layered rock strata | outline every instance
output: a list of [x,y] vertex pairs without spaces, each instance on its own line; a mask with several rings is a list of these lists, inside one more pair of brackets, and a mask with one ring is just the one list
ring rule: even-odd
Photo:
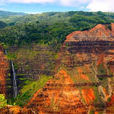
[[[111,24],[111,31],[108,27],[108,25],[103,25],[99,24],[90,30],[86,31],[78,31],[74,32],[67,36],[65,41],[62,47],[60,52],[58,54],[59,58],[57,62],[57,67],[56,71],[58,72],[53,79],[49,80],[44,87],[36,92],[26,106],[25,105],[23,109],[18,110],[17,114],[20,113],[25,114],[23,113],[32,114],[85,114],[92,113],[96,114],[101,113],[113,113],[114,103],[114,76],[113,78],[114,72],[114,24]],[[8,108],[5,110],[9,110],[11,114],[12,113],[10,109],[12,108]]]
[[6,56],[4,54],[2,46],[0,46],[0,94],[4,94],[5,96],[6,92],[6,78],[8,67],[8,62]]

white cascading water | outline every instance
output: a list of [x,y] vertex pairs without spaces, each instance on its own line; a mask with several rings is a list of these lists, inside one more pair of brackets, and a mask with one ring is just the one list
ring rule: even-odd
[[11,61],[11,64],[13,76],[13,91],[14,99],[16,97],[18,93],[17,90],[17,84],[16,75],[14,67],[13,61]]
[[[15,70],[13,61],[11,61],[11,65],[13,76],[13,95],[15,99],[18,93],[17,88],[18,90],[17,85],[17,83]],[[7,50],[4,50],[5,55],[7,55]]]

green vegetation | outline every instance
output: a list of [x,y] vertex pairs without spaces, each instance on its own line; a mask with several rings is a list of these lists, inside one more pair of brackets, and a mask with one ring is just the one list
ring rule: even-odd
[[23,16],[27,14],[23,13],[19,13],[15,12],[4,11],[0,11],[0,20],[6,22],[7,23],[11,23],[9,25],[13,24],[10,22],[12,22],[18,18]]
[[52,78],[52,76],[48,76],[42,75],[39,80],[35,81],[28,81],[27,79],[26,84],[23,88],[22,88],[19,95],[14,99],[13,99],[10,101],[8,102],[11,104],[22,106],[23,106],[28,102],[35,92],[44,87],[44,86],[48,80]]
[[100,64],[98,67],[98,74],[101,75],[106,75],[107,73],[105,68],[103,64]]
[[17,56],[13,53],[9,53],[8,52],[7,57],[9,60],[14,60],[16,57]]
[[31,82],[31,81],[26,83],[28,84],[24,86],[22,90],[21,89],[22,94],[25,93],[27,92],[25,91],[29,91],[30,89],[31,93],[37,92],[36,91],[43,87],[48,80],[52,78],[53,77],[49,76],[42,75],[38,81]]
[[[98,67],[98,75],[106,75],[107,73],[107,71],[103,64],[100,64]],[[97,77],[101,80],[105,79],[102,77],[101,77]]]
[[9,26],[6,27],[0,30],[0,42],[4,42],[7,45],[13,46],[15,45],[19,46],[31,44],[31,43],[46,44],[50,45],[56,49],[59,49],[61,45],[64,41],[66,36],[67,35],[72,32],[76,30],[85,30],[89,29],[93,27],[97,24],[108,24],[112,22],[114,22],[114,14],[112,13],[96,12],[88,12],[76,11],[73,11],[69,12],[52,12],[40,14],[32,15],[27,15],[15,18],[7,18],[9,19],[9,23],[6,21],[7,22]]
[[7,25],[5,22],[1,21],[0,22],[0,29],[3,28],[5,28]]
[[6,106],[7,104],[7,100],[6,100],[4,95],[2,94],[0,94],[0,108],[2,108]]

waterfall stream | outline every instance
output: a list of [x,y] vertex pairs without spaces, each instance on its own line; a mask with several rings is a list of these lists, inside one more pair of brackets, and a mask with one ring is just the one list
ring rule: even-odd
[[[15,99],[18,93],[17,82],[16,78],[16,74],[13,61],[11,59],[11,67],[13,78],[13,95]],[[7,55],[7,50],[4,50],[5,55]]]
[[12,60],[11,63],[11,64],[13,76],[13,91],[14,99],[17,95],[17,83],[15,70],[14,65]]

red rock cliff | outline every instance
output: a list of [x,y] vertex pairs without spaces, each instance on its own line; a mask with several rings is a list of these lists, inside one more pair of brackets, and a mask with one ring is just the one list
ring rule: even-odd
[[8,62],[6,56],[5,56],[1,45],[0,48],[0,94],[5,94],[6,92],[5,85],[6,87],[6,77],[8,66]]
[[[113,32],[104,25],[99,24],[90,30],[88,31],[78,31],[74,32],[67,36],[63,46],[60,53],[59,54],[59,59],[58,72],[55,76],[55,78],[48,81],[44,88],[36,92],[31,100],[27,105],[26,108],[33,110],[33,112],[40,113],[59,113],[78,114],[85,113],[85,114],[92,110],[93,111],[94,109],[94,114],[98,112],[96,107],[99,103],[100,104],[108,102],[108,100],[113,94],[113,92],[111,82],[113,82],[113,78],[112,77],[114,73],[114,68],[113,70],[114,64],[113,65],[114,57],[113,58],[114,51],[114,41],[112,35]],[[102,109],[103,112],[106,109]]]
[[112,31],[112,35],[114,38],[114,23],[111,24]]

